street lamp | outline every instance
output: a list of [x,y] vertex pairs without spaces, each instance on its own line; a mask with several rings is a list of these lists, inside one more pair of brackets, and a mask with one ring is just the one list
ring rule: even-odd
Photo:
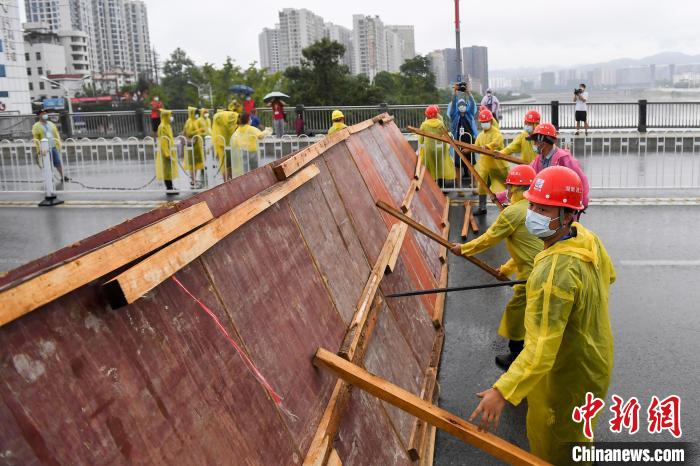
[[[201,93],[199,85],[191,81],[187,81],[187,83],[193,86],[197,89],[198,95],[198,103],[201,101],[200,94]],[[210,102],[211,108],[214,108],[213,101],[212,88],[210,83],[208,83],[209,91]]]
[[[41,79],[50,83],[51,84],[61,88],[65,91],[68,103],[69,123],[70,131],[71,136],[74,130],[73,119],[72,100],[71,92],[64,85],[57,81],[48,78],[44,76],[40,76],[40,80]],[[70,79],[70,81],[83,81],[90,78],[92,76],[88,74],[79,79]]]

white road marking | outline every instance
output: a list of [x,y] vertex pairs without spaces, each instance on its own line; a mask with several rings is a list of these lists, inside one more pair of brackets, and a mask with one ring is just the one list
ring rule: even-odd
[[643,266],[671,266],[692,267],[696,267],[700,266],[700,260],[621,260],[617,263],[622,266],[640,267]]

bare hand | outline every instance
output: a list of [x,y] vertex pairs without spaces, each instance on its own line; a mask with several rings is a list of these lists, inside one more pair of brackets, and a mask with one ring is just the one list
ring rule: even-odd
[[491,388],[476,395],[481,398],[480,403],[471,415],[468,421],[473,422],[476,418],[480,416],[478,430],[484,432],[491,430],[497,430],[501,414],[505,406],[506,400],[496,388]]
[[460,256],[462,255],[461,250],[462,245],[461,244],[457,244],[450,248],[450,249],[453,254]]

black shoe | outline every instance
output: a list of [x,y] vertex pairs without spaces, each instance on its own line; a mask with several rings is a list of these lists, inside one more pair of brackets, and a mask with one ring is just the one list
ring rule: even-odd
[[168,196],[172,196],[179,195],[179,192],[175,191],[166,191],[166,195]]
[[70,178],[68,176],[64,176],[63,179],[64,182],[66,182],[70,181]]
[[502,369],[507,370],[516,358],[517,356],[512,353],[505,353],[507,354],[497,355],[495,358],[496,365]]
[[487,213],[487,209],[485,208],[476,208],[478,209],[474,209],[472,212],[473,215],[478,216],[484,215]]

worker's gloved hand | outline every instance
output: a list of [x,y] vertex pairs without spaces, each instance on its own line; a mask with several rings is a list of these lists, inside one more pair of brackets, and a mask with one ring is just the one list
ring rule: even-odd
[[479,431],[486,432],[490,430],[497,430],[501,414],[505,406],[506,400],[496,388],[491,388],[476,395],[481,398],[480,403],[471,415],[468,421],[473,422],[477,418]]
[[460,256],[462,255],[461,253],[461,249],[462,245],[458,243],[458,244],[455,245],[450,249],[453,254]]
[[498,280],[503,281],[509,281],[510,279],[510,277],[500,269],[502,268],[500,266],[496,271],[498,274]]

